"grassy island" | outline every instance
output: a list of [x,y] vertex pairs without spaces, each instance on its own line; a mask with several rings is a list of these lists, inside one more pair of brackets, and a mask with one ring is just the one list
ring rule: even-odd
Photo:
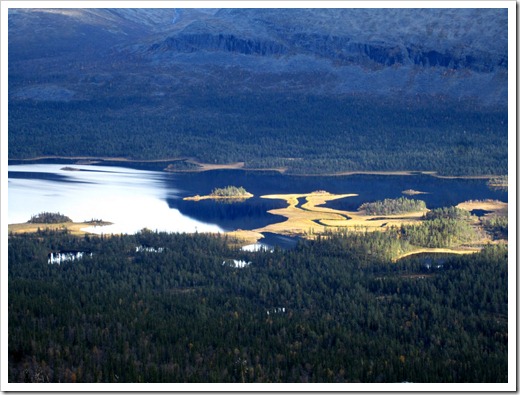
[[255,196],[244,189],[246,188],[240,187],[232,186],[228,186],[223,188],[217,188],[213,189],[209,195],[202,196],[198,195],[191,197],[187,197],[183,200],[192,200],[197,201],[207,199],[228,199],[232,200],[241,201]]

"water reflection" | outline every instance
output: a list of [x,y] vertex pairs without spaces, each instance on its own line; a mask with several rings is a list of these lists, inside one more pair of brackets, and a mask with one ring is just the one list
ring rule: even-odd
[[[308,193],[317,190],[324,190],[334,193],[351,193],[359,195],[326,203],[328,207],[350,211],[354,211],[364,202],[401,197],[403,191],[410,189],[430,192],[412,197],[426,201],[428,208],[451,206],[470,199],[496,199],[507,202],[507,192],[489,190],[485,180],[444,179],[423,175],[397,176],[360,175],[336,177],[311,177],[289,176],[271,172],[251,172],[227,170],[196,173],[182,173],[174,174],[156,171],[109,166],[85,165],[71,165],[75,171],[62,169],[66,166],[62,163],[47,164],[13,165],[8,167],[8,223],[26,222],[31,216],[45,211],[63,213],[76,222],[97,218],[114,223],[109,226],[84,228],[92,233],[135,233],[145,228],[152,230],[172,232],[220,232],[238,229],[257,229],[276,222],[286,221],[284,217],[273,215],[267,211],[287,206],[285,201],[259,198],[267,194]],[[229,204],[212,200],[184,201],[182,197],[209,194],[213,189],[228,185],[241,186],[255,195],[252,199]],[[297,242],[296,238],[285,240],[282,236],[265,234],[260,243],[271,248],[276,245],[291,249]]]
[[222,228],[227,231],[238,229],[245,229],[250,230],[263,227],[275,222],[285,221],[285,217],[268,213],[271,209],[286,207],[286,203],[279,200],[269,200],[253,197],[245,201],[233,203],[228,203],[216,200],[185,201],[185,200],[169,198],[167,200],[169,207],[177,209],[184,215],[206,223],[217,223]]
[[86,227],[87,231],[98,234],[105,233],[135,233],[144,228],[161,231],[176,232],[223,232],[222,228],[215,224],[195,220],[168,206],[165,196],[176,196],[178,191],[169,184],[166,189],[162,173],[124,168],[81,165],[74,166],[84,171],[71,171],[61,170],[62,164],[47,164],[9,166],[9,174],[22,174],[23,178],[11,177],[8,184],[8,223],[24,223],[33,215],[44,211],[65,213],[75,222],[81,222],[93,218],[99,218],[114,223],[108,226]]
[[256,243],[244,246],[240,249],[243,251],[254,252],[274,252],[275,247],[278,247],[282,249],[287,250],[292,249],[296,247],[300,238],[298,237],[294,237],[281,235],[269,232],[262,232],[263,238]]
[[225,266],[229,266],[235,268],[244,268],[249,266],[253,263],[249,261],[247,262],[243,260],[230,259],[232,260],[227,260],[223,261],[222,265]]

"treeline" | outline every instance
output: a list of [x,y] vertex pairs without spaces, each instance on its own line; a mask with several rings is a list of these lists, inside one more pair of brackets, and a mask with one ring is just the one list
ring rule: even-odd
[[[482,239],[484,230],[494,239],[508,240],[508,217],[500,216],[485,217],[479,220],[467,211],[456,207],[444,207],[431,210],[423,214],[424,221],[412,224],[391,227],[385,231],[375,232],[339,232],[345,236],[348,235],[348,241],[361,246],[362,256],[369,256],[390,261],[404,254],[420,247],[433,248],[454,248],[477,242]],[[335,232],[327,232],[326,238],[336,234]]]
[[205,163],[227,163],[244,161],[246,168],[286,167],[289,174],[318,174],[345,171],[431,170],[450,175],[507,174],[507,112],[478,109],[456,103],[442,103],[428,106],[379,101],[375,99],[295,95],[243,95],[229,96],[217,91],[197,91],[190,95],[174,95],[173,99],[143,97],[141,92],[125,91],[130,86],[126,85],[101,93],[104,98],[67,102],[42,102],[9,100],[9,158],[28,158],[46,155],[120,157],[132,159],[151,159],[189,157]]
[[468,211],[455,207],[445,207],[428,211],[424,216],[425,220],[417,225],[412,225],[402,226],[400,238],[408,242],[412,245],[433,248],[444,248],[455,247],[475,241],[479,240],[479,235],[474,225],[474,219]]
[[492,178],[488,180],[487,184],[490,189],[495,190],[503,190],[507,191],[508,189],[508,175],[500,175],[502,176],[492,177]]
[[53,223],[51,224],[57,223],[72,222],[72,220],[68,217],[59,213],[43,212],[36,215],[31,216],[30,221],[29,219],[28,223],[49,223],[47,224]]
[[481,219],[482,224],[484,229],[490,233],[494,239],[508,239],[508,216],[492,216],[490,217],[485,217]]
[[332,239],[337,247],[348,250],[355,254],[361,265],[369,265],[375,261],[391,262],[405,253],[411,251],[417,247],[411,244],[407,239],[402,237],[404,227],[392,227],[382,231],[364,231],[366,232],[343,230],[336,230],[325,232],[323,236],[317,235],[318,240],[328,239]]
[[[425,220],[413,225],[404,225],[392,228],[385,232],[374,232],[380,235],[365,236],[367,241],[379,238],[385,240],[386,248],[376,249],[382,251],[388,260],[417,247],[440,248],[447,248],[456,247],[479,240],[480,236],[475,224],[475,219],[468,211],[455,207],[444,207],[427,211],[423,216]],[[403,198],[391,199],[370,203],[364,203],[360,208],[370,215],[386,215],[404,213],[426,209],[424,201]],[[483,221],[484,228],[495,235],[495,237],[507,239],[507,217],[505,221],[505,232],[503,227],[504,219],[495,218]]]
[[410,225],[402,228],[402,237],[412,245],[433,248],[445,248],[454,247],[469,243],[478,240],[478,235],[474,227],[470,225],[467,221],[445,218],[437,218],[431,220],[425,221],[419,225]]
[[503,186],[507,187],[508,183],[508,175],[500,175],[502,176],[498,176],[490,178],[487,183],[489,187],[490,186]]
[[427,220],[444,219],[465,220],[469,220],[472,214],[467,210],[461,209],[454,206],[444,207],[431,210],[425,213],[424,218]]
[[364,210],[367,215],[388,215],[405,213],[426,210],[426,203],[421,200],[410,199],[403,197],[395,199],[385,199],[382,201],[371,202],[363,203],[359,208],[359,210]]
[[[508,285],[507,247],[491,246],[472,256],[446,258],[441,265],[426,265],[424,260],[413,257],[392,263],[377,251],[391,238],[377,232],[365,235],[343,232],[301,243],[293,250],[245,252],[230,248],[228,239],[221,235],[155,233],[146,231],[133,235],[102,237],[75,237],[65,232],[42,231],[32,235],[10,235],[8,245],[8,382],[454,382],[506,382],[508,378]],[[48,253],[58,251],[90,251],[80,259],[59,265],[48,264]],[[253,263],[243,269],[221,263],[231,258]]]

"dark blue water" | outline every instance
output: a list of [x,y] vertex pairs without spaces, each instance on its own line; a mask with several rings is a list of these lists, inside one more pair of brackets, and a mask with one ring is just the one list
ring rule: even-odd
[[[62,171],[61,165],[50,166],[51,171],[33,171],[33,166],[26,166],[16,171],[9,171],[9,179],[28,179],[27,191],[31,191],[31,180],[35,180],[34,193],[27,192],[36,196],[36,188],[43,188],[41,181],[45,181],[46,191],[40,191],[42,197],[67,190],[66,185],[75,186],[70,195],[64,195],[61,201],[57,195],[52,201],[68,212],[74,208],[62,206],[74,196],[84,196],[91,192],[91,185],[102,192],[106,188],[121,192],[114,199],[123,199],[122,193],[148,194],[148,189],[162,204],[167,203],[163,216],[169,216],[170,210],[177,209],[183,216],[205,224],[216,225],[226,231],[240,229],[249,230],[261,228],[273,223],[284,221],[284,217],[267,213],[273,209],[286,207],[285,200],[261,199],[262,195],[277,194],[306,194],[320,189],[335,194],[357,194],[357,196],[327,202],[327,207],[349,211],[356,211],[362,203],[405,196],[410,198],[424,200],[429,209],[456,205],[464,201],[492,199],[508,202],[508,192],[488,188],[485,180],[459,179],[443,179],[425,175],[399,176],[364,175],[338,176],[292,176],[271,172],[224,170],[194,173],[170,173],[159,171],[139,173],[130,185],[125,173],[112,174],[105,161],[102,167],[88,166],[81,172]],[[213,200],[185,201],[184,197],[209,194],[215,188],[221,188],[230,185],[241,186],[253,194],[253,198],[234,203]],[[139,206],[147,221],[139,226],[149,226],[153,213],[147,214],[148,207]],[[27,218],[41,210],[48,211],[55,208],[39,207],[22,215]],[[280,236],[266,235],[278,245],[283,242],[294,243],[293,240],[280,240]],[[402,191],[410,189],[427,193],[413,196],[403,195]],[[30,196],[24,195],[23,200],[30,206],[29,200]],[[131,218],[136,215],[133,207],[133,214],[124,216]],[[304,199],[299,199],[298,206],[304,204]],[[112,211],[105,216],[112,218]],[[164,164],[152,164],[158,168]],[[107,172],[106,176],[96,170]],[[76,177],[90,174],[90,177]]]
[[256,196],[241,202],[237,202],[231,203],[219,200],[213,200],[187,201],[176,198],[167,198],[169,208],[177,209],[184,215],[203,222],[217,224],[222,228],[227,231],[239,229],[250,230],[264,227],[272,223],[284,221],[285,217],[268,213],[269,210],[286,207],[288,205],[282,200],[278,200],[262,199]]
[[[229,185],[242,186],[256,196],[241,203],[229,204],[207,200],[197,202],[168,199],[169,206],[178,209],[184,214],[202,221],[215,222],[226,229],[254,229],[284,219],[265,213],[271,209],[285,207],[286,203],[282,200],[260,199],[260,196],[270,194],[308,193],[317,190],[325,190],[334,194],[357,194],[358,196],[331,201],[325,206],[341,210],[356,211],[362,203],[392,198],[406,197],[425,201],[428,209],[451,206],[470,200],[496,199],[507,203],[508,195],[505,191],[493,191],[486,184],[486,180],[466,179],[443,179],[425,175],[399,176],[364,175],[338,176],[291,176],[270,172],[251,172],[228,170],[221,170],[210,172],[167,174],[164,179],[166,183],[181,189],[181,197],[208,194],[215,188]],[[412,189],[428,193],[412,196],[403,195],[402,191]]]

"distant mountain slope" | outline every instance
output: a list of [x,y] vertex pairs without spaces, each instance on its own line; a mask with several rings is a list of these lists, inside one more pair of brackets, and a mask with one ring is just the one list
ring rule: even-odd
[[[11,70],[15,72],[23,61],[45,58],[47,67],[38,65],[43,73],[55,73],[60,60],[80,58],[93,61],[101,57],[127,66],[118,67],[118,71],[134,73],[133,67],[138,63],[141,77],[153,78],[157,71],[176,67],[176,76],[195,85],[208,85],[208,71],[222,79],[231,79],[237,89],[238,68],[248,73],[240,83],[243,88],[259,90],[266,88],[262,83],[256,84],[249,73],[262,75],[261,81],[265,79],[276,81],[282,91],[291,90],[319,93],[354,93],[386,95],[407,95],[426,94],[471,99],[488,104],[505,104],[507,97],[507,10],[485,9],[225,9],[218,10],[134,9],[102,9],[24,10],[20,9],[9,14],[10,32]],[[60,74],[93,74],[87,66],[62,70]],[[301,85],[299,74],[313,72],[318,77]]]
[[[508,22],[506,9],[115,9],[10,9],[9,14],[9,155],[14,158],[41,155],[116,155],[145,158],[188,156],[211,162],[246,161],[246,167],[280,166],[306,173],[311,166],[317,171],[373,169],[424,169],[455,173],[506,172],[507,164]],[[471,158],[460,157],[454,162],[452,144],[464,147],[461,152],[471,152]],[[428,155],[415,152],[420,145],[429,149]],[[393,142],[399,149],[391,149],[387,142]]]

